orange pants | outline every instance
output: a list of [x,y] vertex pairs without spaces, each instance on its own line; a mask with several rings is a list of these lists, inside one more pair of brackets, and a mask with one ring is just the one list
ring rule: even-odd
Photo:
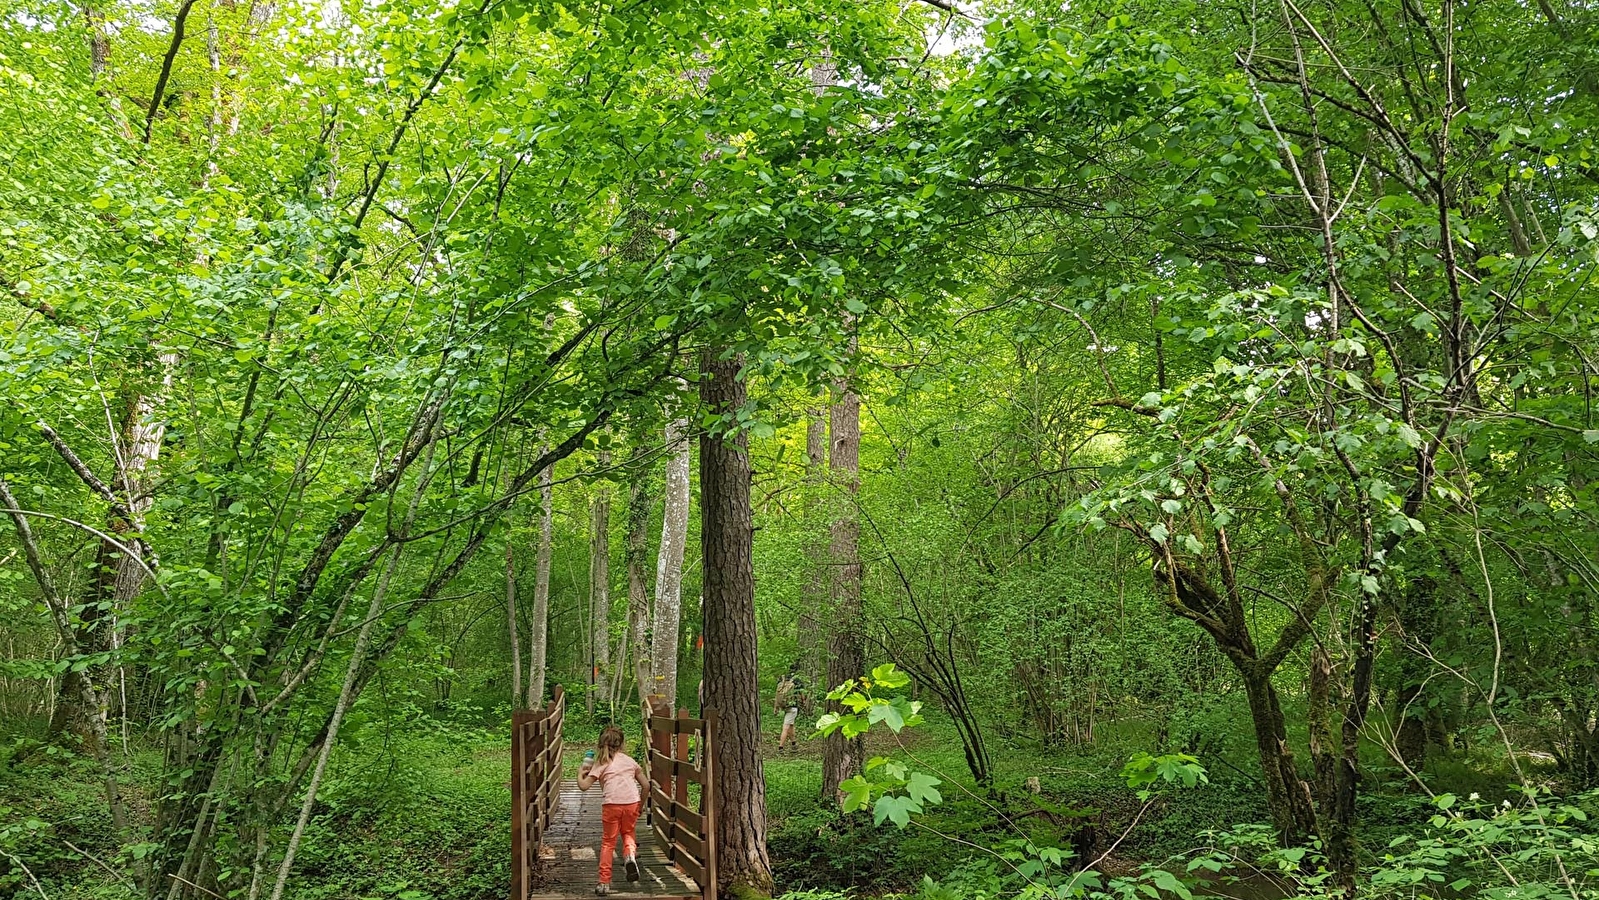
[[612,878],[613,858],[619,833],[623,842],[624,857],[634,857],[637,851],[636,826],[642,803],[636,802],[629,804],[603,804],[602,809],[603,838],[598,863],[598,881],[602,884],[609,884]]

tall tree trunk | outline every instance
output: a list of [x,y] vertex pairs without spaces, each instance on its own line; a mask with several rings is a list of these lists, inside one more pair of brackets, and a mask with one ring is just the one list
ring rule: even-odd
[[[865,665],[863,640],[865,628],[861,599],[861,568],[858,545],[859,521],[855,501],[859,486],[859,400],[848,381],[840,381],[830,415],[831,446],[829,463],[836,492],[841,492],[831,528],[829,552],[833,617],[830,628],[828,683],[833,686],[861,676]],[[861,771],[864,758],[864,736],[848,740],[837,730],[826,738],[823,766],[823,799],[836,798],[841,784]]]
[[1284,846],[1303,845],[1315,832],[1316,821],[1309,785],[1301,778],[1286,733],[1285,719],[1269,674],[1256,673],[1252,665],[1237,666],[1241,676],[1250,709],[1264,781],[1269,814]]
[[547,468],[538,475],[540,511],[530,643],[530,655],[526,708],[535,708],[542,702],[545,691],[547,657],[550,577],[553,529],[553,508],[552,469]]
[[[105,654],[117,649],[120,643],[117,620],[137,597],[145,582],[145,561],[137,556],[144,548],[141,537],[144,515],[154,506],[149,477],[164,441],[165,421],[158,417],[159,406],[172,384],[178,359],[175,353],[161,353],[158,361],[162,374],[156,393],[138,392],[129,397],[113,450],[115,470],[113,489],[122,499],[126,515],[113,511],[107,518],[105,533],[97,548],[93,573],[79,615],[77,650],[83,654]],[[50,726],[52,734],[75,728],[87,740],[95,720],[108,718],[112,696],[122,693],[111,686],[109,666],[100,663],[77,673],[70,670],[62,678],[56,709]],[[108,704],[107,709],[95,711],[82,709],[81,702],[92,693]],[[95,685],[93,692],[85,692],[78,682],[86,680]]]
[[648,531],[651,517],[650,472],[646,469],[639,469],[630,488],[625,559],[628,589],[628,637],[634,662],[634,678],[639,704],[646,704],[652,681],[652,662],[647,641],[650,611],[649,592],[646,570],[648,562]]
[[510,645],[512,680],[512,690],[511,695],[513,707],[523,700],[521,657],[521,646],[516,605],[516,580],[514,564],[514,542],[508,535],[505,552],[506,603],[508,622],[508,634]]
[[651,693],[665,698],[669,707],[675,709],[681,608],[681,585],[690,501],[689,469],[691,448],[687,438],[688,418],[675,418],[666,427],[665,440],[669,456],[666,468],[662,533],[657,563],[656,590],[651,626]]
[[806,463],[807,501],[805,558],[808,569],[797,621],[798,658],[794,667],[804,675],[812,687],[822,686],[828,674],[824,666],[826,660],[824,626],[831,603],[831,589],[827,559],[827,546],[816,526],[818,499],[824,483],[827,454],[827,423],[820,408],[807,408],[807,452]]
[[[718,730],[714,751],[719,887],[735,896],[769,895],[774,887],[767,851],[765,785],[760,752],[760,702],[752,545],[751,476],[746,437],[742,432],[728,439],[708,433],[702,435],[700,467],[703,577],[704,705],[719,711]],[[745,401],[744,385],[739,379],[739,359],[721,359],[709,350],[701,360],[701,400],[710,413],[729,423]]]
[[[610,502],[608,489],[602,481],[592,502],[590,572],[591,644],[590,689],[586,707],[592,712],[595,690],[609,683],[610,663],[609,630],[610,605],[609,532],[609,516]],[[602,450],[598,455],[598,464],[601,469],[609,468],[610,453]],[[611,699],[608,694],[603,700],[608,704]]]
[[90,2],[81,6],[89,36],[90,48],[90,72],[92,79],[98,82],[104,75],[108,67],[110,54],[110,43],[106,28],[103,14],[96,3]]
[[[1349,673],[1347,696],[1341,716],[1336,715],[1330,698],[1333,669],[1324,649],[1318,645],[1312,655],[1310,702],[1308,713],[1311,740],[1310,748],[1316,774],[1317,829],[1338,886],[1348,898],[1355,894],[1359,866],[1356,805],[1359,789],[1359,738],[1368,714],[1375,655],[1375,636],[1377,621],[1377,600],[1363,596],[1355,603],[1359,612],[1354,629],[1355,654]],[[1339,719],[1337,731],[1333,730],[1335,717]]]

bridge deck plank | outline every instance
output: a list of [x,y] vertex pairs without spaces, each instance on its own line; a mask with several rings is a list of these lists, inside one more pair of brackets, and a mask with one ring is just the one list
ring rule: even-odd
[[[541,853],[541,869],[529,900],[571,900],[582,897],[592,897],[597,880],[597,858],[602,837],[601,793],[597,788],[586,792],[579,790],[573,780],[566,780],[563,785]],[[623,900],[630,898],[681,898],[685,900],[700,900],[700,891],[693,881],[668,862],[646,822],[646,817],[641,814],[636,831],[641,878],[636,884],[626,881],[619,840],[613,874],[611,896]]]

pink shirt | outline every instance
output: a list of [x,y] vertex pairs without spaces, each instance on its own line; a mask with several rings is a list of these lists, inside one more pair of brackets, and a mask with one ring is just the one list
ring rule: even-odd
[[637,781],[639,777],[634,773],[642,773],[642,768],[639,763],[625,753],[618,752],[603,766],[597,765],[590,770],[589,777],[598,779],[602,788],[603,804],[633,804],[642,801]]

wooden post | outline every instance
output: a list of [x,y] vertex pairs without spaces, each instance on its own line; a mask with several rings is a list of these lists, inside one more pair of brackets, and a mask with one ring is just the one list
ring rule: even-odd
[[511,749],[512,841],[512,883],[511,900],[526,900],[531,890],[532,875],[538,864],[541,843],[550,826],[563,774],[562,761],[565,700],[563,686],[555,685],[550,702],[538,710],[517,710],[513,712]]
[[[688,711],[680,707],[677,717],[678,722],[675,737],[675,746],[674,759],[686,764],[690,758],[688,750],[691,730],[685,725],[689,719]],[[671,796],[681,805],[687,806],[689,800],[688,795],[689,778],[681,776],[676,778]]]
[[511,748],[512,850],[512,900],[526,900],[531,882],[528,824],[527,759],[525,735],[535,713],[527,710],[513,711]]
[[541,812],[541,835],[548,831],[559,796],[560,786],[563,782],[564,718],[566,703],[564,686],[557,685],[554,691],[547,718],[549,725],[546,745],[545,776],[547,787]]
[[[649,726],[648,730],[651,750],[668,758],[672,756],[671,735],[658,731]],[[671,719],[671,711],[662,695],[651,695],[649,699],[649,717]],[[650,777],[667,796],[672,796],[669,772],[665,770],[657,771],[655,766],[650,766]],[[646,719],[647,728],[650,722]]]
[[547,707],[538,723],[534,745],[532,751],[537,761],[533,776],[537,779],[535,817],[537,825],[534,841],[534,850],[536,854],[546,826],[546,809],[550,789],[550,766],[548,753],[551,739],[550,734],[551,718]]
[[[646,768],[650,781],[664,792],[669,789],[665,781],[665,773],[657,770],[650,758],[650,751],[669,754],[669,739],[659,734],[653,726],[652,718],[662,716],[669,716],[670,712],[663,696],[651,694],[647,699],[644,718],[646,739]],[[652,826],[660,824],[669,826],[669,823],[656,823],[653,795],[645,805],[649,813],[646,821]]]
[[716,787],[717,779],[715,764],[715,737],[717,714],[715,709],[702,710],[704,720],[702,725],[701,766],[704,778],[701,803],[704,828],[706,884],[702,886],[704,900],[717,900],[718,890],[717,855]]

